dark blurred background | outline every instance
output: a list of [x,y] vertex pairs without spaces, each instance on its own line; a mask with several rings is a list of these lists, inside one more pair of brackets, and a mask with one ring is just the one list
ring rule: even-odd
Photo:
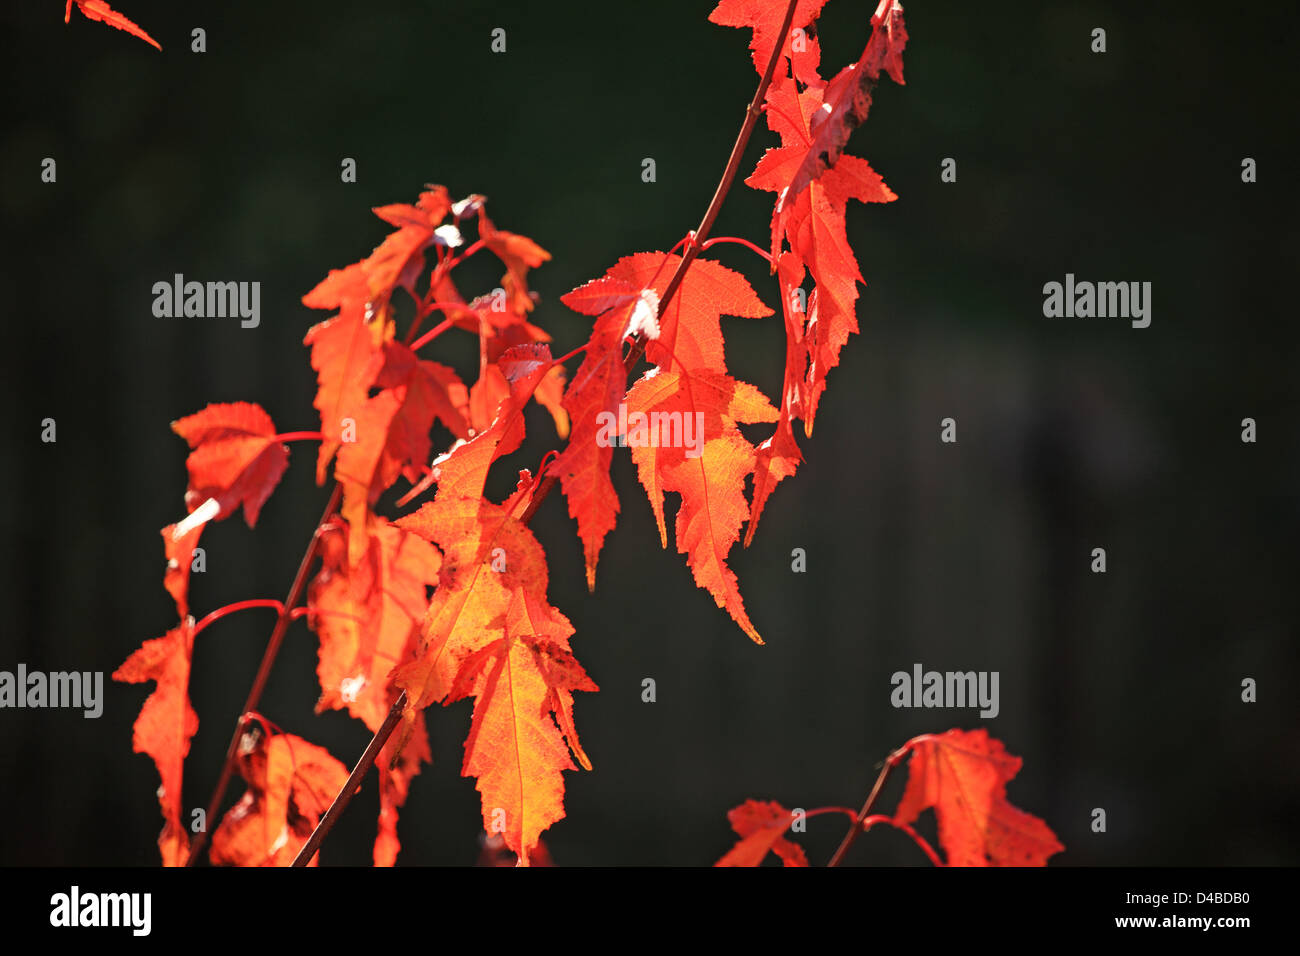
[[[849,151],[867,158],[901,197],[893,205],[849,208],[849,237],[868,282],[857,310],[862,327],[833,373],[801,472],[777,490],[751,548],[731,555],[749,613],[768,644],[755,647],[692,581],[681,555],[663,550],[627,453],[614,464],[623,511],[589,595],[564,498],[553,494],[533,524],[552,566],[551,599],[577,626],[573,647],[602,692],[578,695],[576,717],[595,772],[566,775],[566,818],[545,835],[557,864],[710,864],[732,844],[725,811],[751,796],[797,806],[860,805],[886,753],[917,733],[984,726],[1025,760],[1008,798],[1047,821],[1067,847],[1057,864],[1295,864],[1300,843],[1300,716],[1295,697],[1300,536],[1293,156],[1295,16],[1198,4],[914,3],[907,4],[906,87],[883,83]],[[298,301],[329,270],[362,258],[388,232],[369,207],[413,200],[426,181],[487,195],[497,225],[533,237],[555,257],[530,277],[543,299],[534,317],[566,352],[586,339],[590,325],[557,298],[631,252],[666,248],[699,222],[756,84],[745,32],[706,23],[712,3],[190,3],[114,0],[163,45],[163,52],[48,1],[4,5],[3,270],[0,669],[113,670],[141,641],[174,626],[158,529],[182,516],[186,449],[168,423],[211,402],[258,401],[282,430],[318,428],[304,331],[323,317]],[[0,711],[0,864],[157,864],[154,764],[131,750],[131,725],[150,686],[107,683],[102,718],[51,710]],[[314,445],[294,444],[291,468],[251,533],[239,517],[204,532],[209,569],[191,585],[197,614],[246,597],[283,597],[327,493],[313,482]],[[273,618],[254,610],[216,624],[197,641],[191,694],[201,722],[185,771],[185,805],[205,804]],[[400,825],[404,864],[470,864],[477,857],[478,793],[459,773],[469,705],[430,711],[435,762],[417,780]],[[370,734],[340,711],[316,717],[315,637],[301,622],[292,627],[261,710],[352,765]],[[891,709],[889,675],[912,667],[1001,672],[1001,714]],[[1152,282],[1152,326],[1138,331],[1122,319],[1044,319],[1041,286],[1069,271],[1081,279]],[[155,319],[151,285],[178,272],[197,279],[261,281],[262,326],[243,330],[236,319]],[[731,370],[777,396],[783,359],[780,320],[723,320]],[[861,53],[875,0],[831,0],[820,22],[826,76]],[[369,784],[324,847],[325,864],[369,864],[378,798]],[[764,242],[773,196],[737,185],[716,230]],[[924,864],[905,837],[875,830],[853,848],[853,864]],[[776,307],[775,287],[753,254],[731,245],[715,251]],[[801,840],[822,864],[844,832],[840,818],[817,817]],[[547,415],[531,411],[522,468],[555,443]],[[762,131],[751,144],[741,174],[776,140]],[[939,444],[939,420],[957,418],[958,444]],[[1108,573],[1090,574],[1091,548],[1107,548]],[[341,158],[357,159],[359,182],[340,183]],[[1090,54],[1090,31],[1105,27],[1109,52]],[[1242,678],[1259,680],[1258,703],[1240,702]],[[1258,160],[1258,183],[1241,183],[1241,158]],[[57,158],[58,184],[39,181],[45,156]],[[940,183],[942,158],[958,160],[958,182]],[[489,52],[492,28],[507,29],[507,53]],[[792,548],[807,549],[808,573],[790,572]],[[207,53],[190,53],[192,27],[207,30]],[[1245,416],[1258,420],[1258,443],[1239,441]],[[57,419],[57,444],[39,441],[44,417]],[[1107,833],[1089,831],[1094,807],[1108,811]],[[657,680],[658,702],[641,702],[642,678]],[[657,183],[641,182],[642,158],[656,159]]]

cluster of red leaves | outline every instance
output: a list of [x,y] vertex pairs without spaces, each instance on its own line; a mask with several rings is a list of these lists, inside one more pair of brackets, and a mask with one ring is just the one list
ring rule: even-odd
[[[496,228],[478,194],[453,202],[446,188],[430,185],[417,201],[373,210],[394,229],[368,257],[330,274],[302,299],[306,306],[335,313],[307,331],[320,423],[317,480],[341,486],[341,507],[319,528],[321,565],[308,591],[307,619],[319,638],[319,710],[344,709],[375,732],[405,693],[404,719],[377,762],[381,808],[374,861],[392,865],[398,853],[396,817],[428,752],[424,709],[473,697],[473,713],[462,773],[477,778],[485,825],[526,865],[544,830],[564,816],[562,771],[591,767],[574,727],[573,691],[598,689],[571,653],[572,624],[547,600],[547,556],[525,523],[538,502],[542,476],[520,471],[517,490],[498,503],[484,496],[489,468],[521,446],[528,401],[545,406],[566,446],[550,464],[576,521],[592,588],[600,552],[620,508],[609,474],[614,444],[627,443],[666,548],[665,493],[679,495],[674,538],[696,581],[759,644],[727,559],[748,520],[747,544],[772,491],[801,461],[790,423],[801,417],[808,435],[828,373],[852,331],[860,272],[845,237],[845,203],[895,198],[864,161],[841,153],[850,130],[864,119],[881,69],[901,83],[904,32],[899,4],[882,1],[864,56],[827,82],[818,75],[819,47],[810,27],[824,0],[800,2],[766,96],[766,121],[783,145],[768,151],[747,183],[777,193],[770,240],[788,340],[780,406],[727,371],[721,316],[760,318],[771,314],[743,276],[711,260],[694,258],[663,309],[683,257],[658,251],[629,255],[561,301],[595,321],[580,365],[569,384],[544,331],[529,320],[536,304],[527,273],[551,257],[531,239]],[[211,406],[172,425],[191,447],[185,519],[164,529],[167,586],[182,623],[134,653],[114,677],[158,683],[135,725],[135,748],[157,762],[165,827],[160,843],[165,864],[185,861],[188,841],[180,821],[182,764],[198,722],[188,700],[189,662],[196,628],[188,610],[189,568],[202,528],[242,508],[250,528],[289,463],[284,440],[260,406],[240,403]],[[213,835],[212,861],[251,864],[289,862],[314,826],[343,767],[325,752],[290,734],[269,733],[250,743],[238,766],[250,789]],[[786,0],[721,0],[711,20],[752,29],[754,61],[764,71],[785,20]],[[478,338],[478,376],[468,386],[455,369],[419,357],[420,348],[453,329]],[[499,288],[467,301],[453,283],[452,270],[483,250],[496,256],[506,268]],[[393,521],[377,513],[378,500],[401,479],[410,484],[398,507],[437,485],[434,500]],[[646,422],[703,422],[698,447],[646,435]],[[628,338],[652,366],[627,389]],[[398,338],[397,290],[414,301],[414,315]],[[775,422],[773,435],[755,446],[738,426]],[[628,434],[611,442],[605,416],[629,422]],[[800,287],[807,273],[814,283],[804,311]],[[421,337],[423,322],[436,314],[443,320]]]
[[[874,31],[861,59],[827,82],[818,75],[819,44],[809,28],[825,0],[799,2],[765,99],[767,123],[783,144],[767,151],[746,183],[756,189],[778,191],[772,223],[772,266],[777,275],[787,334],[785,377],[779,411],[757,389],[727,373],[720,322],[721,315],[756,318],[772,314],[742,276],[710,260],[696,259],[663,315],[658,305],[680,260],[674,255],[647,252],[623,258],[601,277],[562,297],[573,310],[598,317],[583,361],[563,402],[573,420],[573,441],[554,464],[584,545],[589,586],[593,586],[603,539],[614,528],[620,505],[609,477],[612,449],[596,440],[600,413],[614,415],[625,399],[628,420],[654,421],[654,413],[703,416],[703,454],[688,457],[684,449],[631,440],[632,456],[654,512],[665,548],[664,492],[680,494],[674,537],[696,580],[754,641],[763,643],[746,611],[727,557],[747,519],[746,546],[777,483],[794,473],[801,459],[790,424],[802,417],[808,435],[827,376],[849,334],[857,331],[855,308],[860,271],[844,233],[847,199],[884,202],[897,198],[863,160],[841,153],[850,131],[865,117],[882,64],[900,84],[905,35],[900,4],[884,0],[873,19]],[[751,28],[754,63],[761,74],[769,64],[788,4],[763,0],[722,0],[709,17],[718,24]],[[645,356],[653,366],[624,394],[623,339],[633,333],[646,340]],[[776,421],[775,434],[755,446],[742,435],[737,425]],[[799,287],[809,273],[815,286],[805,300]],[[751,501],[744,492],[751,475],[754,489]]]
[[163,49],[150,35],[128,18],[115,10],[104,0],[67,0],[65,7],[65,23],[69,22],[74,3],[83,15],[93,21],[100,21],[136,36],[158,49]]
[[[1006,800],[1006,786],[1017,774],[1023,761],[1007,753],[1002,743],[982,729],[968,732],[954,729],[940,735],[923,735],[912,739],[890,757],[891,766],[910,756],[906,789],[892,817],[871,817],[855,820],[855,827],[886,823],[906,831],[936,863],[939,858],[911,827],[925,809],[935,809],[939,841],[948,866],[1044,866],[1050,856],[1065,849],[1042,820],[1015,807]],[[788,866],[808,866],[803,849],[785,836],[795,816],[778,803],[749,800],[728,812],[729,821],[740,839],[715,866],[758,866],[771,851]]]

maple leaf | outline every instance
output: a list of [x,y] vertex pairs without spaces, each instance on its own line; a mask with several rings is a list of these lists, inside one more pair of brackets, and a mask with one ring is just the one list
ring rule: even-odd
[[161,45],[141,28],[122,14],[115,10],[103,0],[67,0],[65,8],[65,23],[69,22],[72,8],[74,2],[83,15],[93,21],[100,21],[136,36],[161,51]]
[[384,314],[389,321],[387,306],[393,290],[398,287],[405,288],[414,299],[419,300],[413,283],[423,269],[423,252],[433,243],[453,248],[464,243],[458,229],[451,225],[441,225],[451,207],[449,195],[443,186],[434,186],[422,193],[414,206],[407,204],[392,204],[371,210],[381,219],[399,228],[382,242],[362,264],[367,280],[373,312]]
[[[390,681],[393,668],[411,657],[418,640],[419,624],[428,605],[426,588],[435,583],[441,558],[437,550],[423,539],[403,531],[375,515],[370,515],[365,558],[354,564],[347,559],[349,528],[335,525],[323,532],[321,541],[322,567],[309,589],[310,621],[320,637],[318,675],[322,693],[316,711],[345,708],[374,732],[378,730],[400,692]],[[416,720],[411,737],[402,747],[390,737],[375,764],[380,778],[380,814],[374,853],[375,866],[392,866],[401,847],[397,835],[398,811],[409,793],[410,781],[431,757],[422,713]]]
[[374,732],[382,725],[392,701],[390,673],[412,654],[428,602],[427,587],[437,584],[441,555],[429,542],[372,514],[364,559],[354,564],[347,557],[350,529],[336,524],[321,535],[322,567],[309,588],[310,621],[320,638],[317,672],[321,690],[316,712],[345,708]]
[[317,462],[317,484],[323,484],[327,466],[344,440],[345,419],[354,421],[376,379],[386,365],[377,357],[393,339],[395,330],[390,301],[394,288],[403,287],[418,301],[414,283],[423,267],[423,251],[434,243],[451,247],[463,242],[455,225],[441,225],[452,205],[445,187],[433,186],[421,194],[415,205],[393,204],[373,209],[378,218],[398,227],[365,259],[329,274],[302,298],[303,305],[317,309],[339,309],[337,316],[311,327],[303,342],[312,348],[311,362],[318,375],[318,392],[313,404],[321,414],[322,441]]
[[507,273],[503,279],[503,288],[506,294],[509,312],[521,317],[533,309],[534,304],[527,285],[526,276],[529,269],[534,268],[551,259],[550,253],[525,236],[497,229],[487,215],[484,207],[480,203],[478,210],[480,240],[507,266]]
[[[724,26],[747,27],[753,30],[750,46],[756,70],[762,75],[771,57],[776,37],[782,26],[788,4],[771,0],[721,0],[708,17],[709,21]],[[801,65],[799,54],[791,48],[796,39],[804,46],[816,44],[816,39],[805,29],[818,15],[827,0],[798,0],[783,49],[785,55]],[[797,69],[796,75],[804,74],[804,69]],[[803,30],[802,38],[797,31]]]
[[[472,727],[466,742],[462,775],[475,776],[482,799],[484,828],[500,834],[525,867],[542,831],[564,817],[562,770],[576,770],[569,753],[583,754],[572,724],[571,693],[575,690],[594,691],[598,689],[565,646],[573,626],[553,608],[529,605],[529,595],[517,590],[512,597],[508,635],[465,657],[447,704],[472,692],[476,699]],[[563,634],[564,643],[540,640],[535,635],[520,633],[540,623],[553,634]],[[584,767],[591,768],[583,753]]]
[[[501,363],[511,387],[510,397],[501,406],[491,427],[434,462],[438,491],[434,500],[396,522],[397,526],[437,545],[444,552],[438,583],[422,625],[422,642],[417,658],[401,667],[394,679],[409,695],[408,721],[417,710],[445,697],[455,676],[458,658],[495,640],[502,635],[502,621],[512,590],[525,589],[544,596],[547,582],[546,558],[539,543],[514,514],[522,502],[513,499],[503,507],[482,498],[489,467],[495,459],[516,449],[523,438],[523,407],[553,363],[546,345],[532,345],[510,350]],[[504,570],[492,570],[496,559],[504,559]]]
[[[541,329],[526,322],[520,321],[507,324],[495,329],[494,334],[482,341],[482,357],[480,379],[475,384],[476,393],[471,397],[472,422],[476,430],[482,430],[490,425],[502,400],[508,396],[510,389],[499,364],[503,355],[511,349],[535,343],[549,343],[552,337]],[[569,416],[562,403],[566,379],[564,367],[556,363],[545,375],[534,391],[533,399],[551,414],[559,438],[567,439],[570,429]],[[496,315],[489,310],[488,316]]]
[[349,556],[355,563],[365,551],[368,510],[400,474],[415,482],[431,450],[430,430],[436,420],[441,420],[458,439],[470,435],[464,412],[468,395],[455,371],[447,367],[418,359],[403,343],[387,342],[382,351],[372,354],[372,361],[383,363],[378,374],[362,373],[379,392],[353,410],[354,440],[341,444],[334,473],[343,486],[342,514],[352,528]]
[[[624,256],[601,277],[566,294],[561,300],[576,311],[598,316],[583,361],[564,398],[573,425],[570,444],[554,463],[584,546],[589,589],[594,587],[595,573],[604,538],[615,525],[620,505],[608,475],[612,456],[611,442],[602,439],[602,417],[616,414],[627,382],[620,348],[625,336],[643,331],[647,340],[645,358],[657,365],[683,373],[725,374],[724,344],[720,322],[722,314],[756,318],[772,314],[741,275],[710,260],[696,258],[665,313],[659,315],[659,302],[682,258],[656,251]],[[649,483],[647,489],[659,520],[662,542],[667,546],[661,510],[656,504],[656,496]],[[728,588],[720,578],[711,589],[716,597]],[[724,429],[706,429],[705,438],[723,437]],[[746,633],[757,636],[745,618]],[[679,415],[696,409],[675,408]],[[733,437],[749,447],[737,431]],[[729,609],[740,603],[737,594]]]
[[562,770],[574,770],[570,748],[585,768],[590,766],[578,740],[572,717],[572,690],[597,690],[570,652],[571,623],[547,602],[548,571],[542,546],[515,514],[527,504],[532,484],[524,473],[516,493],[500,506],[482,497],[488,469],[497,458],[517,448],[523,437],[522,409],[553,364],[547,346],[531,345],[508,350],[499,363],[511,390],[490,428],[435,463],[439,491],[434,500],[396,524],[437,545],[444,553],[437,586],[423,624],[423,641],[415,660],[401,666],[394,675],[395,684],[408,692],[408,716],[435,701],[450,703],[472,694],[476,700],[462,774],[478,778],[486,830],[502,826],[504,839],[525,866],[541,832],[564,816]]
[[[242,736],[239,751],[239,771],[249,785],[245,794],[225,815],[212,838],[210,860],[216,865],[257,866],[287,866],[291,864],[348,778],[347,768],[324,749],[292,734],[269,735],[254,726]],[[309,865],[319,862],[316,854]]]
[[190,481],[184,499],[191,516],[175,529],[185,535],[194,525],[226,518],[242,504],[247,524],[252,529],[263,505],[287,468],[289,450],[276,438],[277,432],[268,414],[255,403],[211,404],[201,411],[172,423],[172,429],[188,443],[192,450],[186,461]]
[[[691,376],[681,371],[663,372],[655,369],[639,380],[627,394],[628,421],[636,415],[645,415],[644,435],[630,428],[627,441],[657,521],[663,546],[667,543],[662,501],[664,492],[677,492],[683,499],[676,519],[675,536],[679,552],[686,555],[697,584],[708,591],[756,643],[763,643],[745,611],[735,575],[726,564],[726,556],[739,537],[739,528],[751,509],[744,493],[745,478],[755,469],[755,450],[739,431],[736,423],[775,422],[779,413],[757,389],[722,373],[700,370]],[[687,426],[701,430],[694,449],[672,440],[673,423],[677,421],[684,436]]]
[[894,0],[883,0],[873,19],[872,35],[859,61],[844,68],[822,90],[814,88],[808,91],[820,99],[817,110],[809,119],[809,138],[800,162],[786,188],[779,195],[776,208],[778,213],[810,183],[828,169],[835,166],[851,133],[866,119],[871,105],[871,94],[883,64],[897,83],[903,83],[901,53],[908,37],[903,22],[901,5]]
[[[796,196],[792,191],[794,181],[808,156],[810,139],[808,122],[820,112],[822,91],[811,87],[800,93],[789,78],[769,89],[768,103],[782,103],[774,129],[781,135],[784,146],[766,151],[746,183],[753,188],[778,192],[779,197],[772,220],[772,257],[780,276],[783,238],[790,243],[788,270],[801,276],[805,265],[816,285],[807,302],[807,323],[802,335],[806,363],[802,382],[793,393],[788,379],[784,401],[805,421],[805,434],[810,436],[828,371],[839,363],[839,354],[849,335],[859,332],[855,312],[858,283],[864,281],[845,232],[845,208],[850,197],[863,202],[888,202],[898,198],[864,160],[844,153],[833,167],[820,170]],[[780,279],[784,300],[797,282]],[[787,340],[797,334],[787,321]],[[797,115],[803,122],[798,126],[791,125]]]
[[787,867],[808,867],[808,862],[803,848],[785,837],[793,819],[792,813],[776,801],[766,802],[748,800],[728,812],[728,820],[740,839],[733,848],[715,863],[715,867],[757,867],[770,852],[774,852]]
[[767,500],[781,481],[794,475],[803,458],[794,439],[791,424],[793,419],[802,415],[805,371],[807,364],[807,347],[804,341],[804,313],[797,305],[795,294],[806,272],[801,261],[793,252],[780,253],[777,260],[778,286],[780,290],[786,331],[786,357],[780,414],[775,433],[757,446],[755,456],[753,496],[744,542],[745,548],[751,544]]
[[182,623],[161,637],[145,641],[112,675],[113,680],[131,683],[154,681],[157,685],[144,703],[133,727],[133,752],[148,754],[154,761],[160,776],[158,796],[165,823],[158,841],[164,866],[179,866],[185,864],[189,844],[187,830],[181,821],[183,764],[199,721],[188,697],[193,638],[193,620],[184,617]]
[[597,317],[581,365],[564,393],[563,406],[570,419],[570,441],[551,466],[559,478],[572,517],[577,521],[579,538],[583,541],[588,588],[594,589],[596,569],[605,536],[615,527],[620,505],[609,475],[613,449],[597,441],[601,413],[613,414],[624,395],[626,376],[621,351],[629,316],[639,298],[639,291],[626,281],[609,273],[562,296],[560,300],[575,311]]
[[317,461],[317,483],[323,484],[329,463],[342,445],[348,421],[355,430],[357,409],[365,405],[369,390],[381,368],[372,359],[383,347],[382,339],[376,341],[377,330],[368,325],[360,311],[349,310],[310,328],[303,343],[311,347],[311,363],[318,376],[318,391],[312,405],[320,412],[322,440]]
[[164,575],[164,587],[175,601],[180,619],[184,620],[189,616],[188,593],[188,585],[193,563],[194,552],[202,532],[203,524],[198,524],[176,535],[178,524],[172,524],[162,529],[161,533],[164,539],[164,547],[167,563]]
[[896,824],[912,824],[923,810],[933,807],[937,815],[939,839],[949,866],[1044,866],[1050,856],[1065,849],[1042,820],[1013,806],[1005,799],[1006,784],[1016,776],[1022,764],[1021,759],[1007,753],[1002,743],[982,729],[967,732],[955,728],[940,735],[926,735],[910,741],[909,779],[893,819]]

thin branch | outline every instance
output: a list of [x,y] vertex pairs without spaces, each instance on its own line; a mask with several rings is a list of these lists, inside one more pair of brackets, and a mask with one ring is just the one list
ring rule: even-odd
[[721,243],[732,243],[741,245],[747,247],[765,260],[770,265],[772,261],[771,256],[768,252],[760,248],[751,241],[737,237],[724,236],[722,237],[716,237],[703,243],[701,247],[705,251],[714,245]]
[[838,865],[863,830],[864,821],[868,818],[893,768],[905,758],[910,751],[908,744],[888,756],[862,808],[859,812],[853,824],[827,865],[832,868]]
[[[688,239],[686,250],[660,301],[659,314],[662,315],[681,285],[686,272],[712,228],[734,180],[745,149],[751,136],[784,46],[798,0],[790,0],[765,72],[747,109],[744,122],[734,144],[722,177],[699,226]],[[293,866],[305,865],[348,804],[360,780],[373,764],[377,755],[392,734],[407,700],[404,691],[369,745],[328,812],[321,820]],[[527,524],[556,482],[555,472],[547,472],[519,521]],[[625,373],[630,373],[644,351],[646,339],[640,335],[624,360]],[[461,258],[476,250],[477,242]]]
[[280,601],[272,599],[250,599],[233,603],[217,609],[207,615],[193,627],[192,633],[195,637],[214,622],[221,619],[230,614],[243,610],[259,608],[272,608],[283,614],[284,606]]
[[907,834],[927,856],[936,867],[943,867],[944,864],[932,846],[908,824],[898,823],[891,817],[884,815],[873,815],[864,819],[861,828],[865,831],[878,824],[886,824]]
[[362,780],[373,765],[378,755],[400,720],[407,700],[407,695],[404,690],[396,700],[387,717],[360,758],[334,801],[292,863],[293,868],[306,866],[318,850],[321,844],[360,787]]
[[306,584],[309,567],[317,551],[323,526],[337,508],[342,494],[342,485],[336,483],[298,568],[297,572],[278,616],[253,684],[235,725],[221,772],[205,812],[206,825],[192,845],[185,866],[192,866],[205,845],[233,773],[239,744],[243,730],[245,714],[256,711],[292,616],[292,610],[300,598]]

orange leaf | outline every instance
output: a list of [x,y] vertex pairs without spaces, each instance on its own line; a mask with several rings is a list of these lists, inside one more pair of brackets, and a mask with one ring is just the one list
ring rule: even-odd
[[[745,478],[755,469],[755,449],[741,434],[736,423],[774,422],[779,415],[758,389],[723,374],[701,371],[691,375],[653,370],[634,385],[627,395],[628,443],[660,529],[661,541],[667,544],[662,502],[664,491],[682,495],[675,531],[678,552],[686,555],[697,584],[708,591],[754,641],[763,642],[745,612],[735,576],[726,563],[727,554],[739,538],[739,530],[750,509],[744,491]],[[673,440],[675,427],[683,440]]]
[[215,865],[260,866],[289,866],[348,778],[347,768],[324,749],[291,734],[278,734],[269,737],[259,728],[253,727],[244,734],[239,747],[239,771],[250,786],[239,802],[226,813],[212,838],[210,859]]
[[179,525],[173,524],[162,529],[161,533],[164,539],[164,547],[167,564],[164,573],[164,587],[175,601],[180,619],[184,620],[189,615],[188,594],[188,584],[193,565],[194,552],[202,532],[203,524],[198,524],[184,531],[178,536],[175,532]]
[[75,2],[81,13],[92,21],[100,21],[136,36],[161,51],[161,46],[145,31],[126,17],[113,9],[103,0],[68,0],[65,9],[65,24],[69,21],[73,2]]
[[547,582],[546,556],[530,531],[514,516],[515,498],[509,508],[482,498],[488,471],[495,458],[515,450],[523,438],[523,407],[552,364],[546,345],[529,345],[509,350],[499,363],[512,391],[501,404],[491,428],[434,462],[438,491],[435,500],[397,521],[397,526],[439,546],[444,555],[439,580],[422,626],[423,637],[417,658],[400,669],[395,679],[411,698],[408,715],[444,698],[451,687],[460,658],[499,638],[503,632],[504,616],[511,592],[519,588],[544,596]]
[[598,689],[568,650],[567,639],[573,628],[561,614],[521,588],[512,594],[505,636],[465,657],[448,702],[472,692],[476,700],[462,775],[478,777],[485,831],[502,833],[508,847],[519,855],[521,865],[528,865],[528,854],[536,845],[542,831],[564,817],[562,770],[577,770],[570,758],[570,748],[588,770],[590,765],[573,729],[571,691]]
[[[787,3],[770,0],[721,0],[708,17],[709,21],[724,26],[747,27],[753,30],[750,46],[755,66],[760,75],[765,71],[776,41],[776,35],[784,20]],[[796,8],[783,49],[785,57],[793,56],[799,63],[799,54],[791,52],[792,40],[799,35],[795,32],[807,26],[817,17],[826,0],[800,0]],[[816,47],[816,38],[809,33],[801,42]]]
[[940,735],[926,735],[909,742],[910,756],[908,784],[893,818],[896,824],[912,824],[923,810],[934,807],[938,820],[939,841],[951,866],[1044,866],[1050,856],[1064,849],[1048,826],[1039,818],[1018,809],[1005,800],[1006,784],[1017,775],[1023,761],[1007,753],[1002,743],[982,729],[968,732],[954,729]]
[[317,462],[317,483],[323,483],[329,462],[342,445],[349,419],[355,434],[357,412],[366,402],[369,389],[380,369],[372,360],[382,347],[364,320],[361,311],[344,313],[311,327],[303,342],[312,348],[311,364],[318,374],[318,391],[312,405],[320,412],[322,439]]
[[154,681],[157,686],[145,701],[133,727],[133,750],[152,756],[160,775],[159,800],[166,825],[158,840],[164,866],[183,866],[188,854],[188,833],[181,820],[183,764],[199,721],[188,697],[193,638],[192,625],[188,620],[161,637],[145,641],[112,675],[114,680],[131,683]]
[[787,867],[808,867],[808,861],[801,846],[784,837],[793,820],[792,812],[776,802],[747,801],[728,812],[728,818],[733,829],[741,838],[734,847],[715,863],[715,867],[758,867],[770,851],[776,853]]
[[[288,447],[275,440],[276,430],[268,414],[257,404],[240,402],[228,404],[211,404],[201,411],[172,423],[172,429],[193,448],[186,462],[189,475],[186,504],[192,515],[177,528],[184,534],[197,524],[225,518],[242,504],[248,526],[253,528],[262,506],[279,481],[288,464]],[[194,514],[203,505],[206,511]]]
[[440,554],[426,540],[406,532],[373,515],[364,559],[353,566],[347,559],[349,529],[336,526],[324,532],[321,541],[322,567],[309,588],[309,603],[314,613],[309,617],[320,638],[318,672],[321,692],[316,711],[345,708],[374,732],[382,725],[392,701],[390,673],[412,653],[428,602],[426,587],[437,583]]

